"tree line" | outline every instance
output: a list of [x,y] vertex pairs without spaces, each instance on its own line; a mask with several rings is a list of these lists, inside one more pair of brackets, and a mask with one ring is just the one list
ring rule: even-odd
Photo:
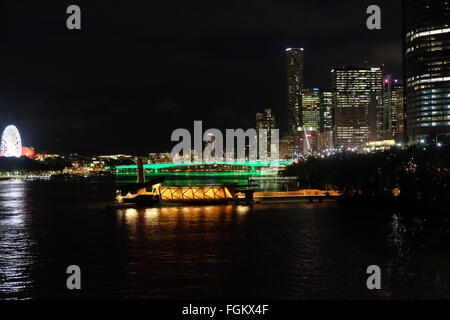
[[297,176],[301,188],[332,189],[342,191],[346,197],[354,196],[377,197],[385,198],[397,196],[397,198],[430,202],[450,199],[450,147],[425,146],[419,145],[403,149],[399,148],[364,154],[346,152],[335,154],[325,158],[317,157],[310,157],[304,162],[292,165],[287,170],[286,175]]
[[44,161],[39,161],[27,158],[27,157],[16,158],[0,157],[0,172],[10,172],[31,173],[35,173],[51,171],[58,171],[62,170],[66,167],[72,165],[63,159],[48,159]]

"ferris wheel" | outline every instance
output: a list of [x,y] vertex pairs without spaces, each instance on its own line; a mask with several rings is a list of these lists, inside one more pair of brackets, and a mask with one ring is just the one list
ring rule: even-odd
[[20,134],[18,130],[14,125],[10,125],[4,129],[1,140],[0,154],[5,157],[15,157],[19,158],[22,154],[22,146]]

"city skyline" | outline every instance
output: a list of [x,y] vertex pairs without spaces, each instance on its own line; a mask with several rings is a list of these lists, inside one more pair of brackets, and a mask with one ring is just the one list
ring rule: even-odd
[[[254,114],[260,109],[271,108],[281,122],[285,122],[286,99],[285,50],[290,47],[305,47],[305,87],[330,88],[330,70],[334,67],[349,65],[385,65],[388,72],[401,77],[401,48],[400,20],[400,2],[382,2],[383,14],[383,26],[381,31],[369,31],[365,26],[367,4],[363,1],[327,2],[316,4],[304,1],[297,4],[288,3],[276,4],[274,11],[276,19],[285,23],[267,25],[264,10],[268,5],[263,2],[253,17],[252,26],[242,25],[243,29],[237,30],[236,22],[228,21],[225,17],[240,16],[251,8],[247,3],[226,7],[222,15],[209,5],[201,15],[198,8],[187,7],[185,19],[195,15],[207,18],[219,33],[212,36],[202,22],[192,23],[188,26],[191,36],[177,36],[177,31],[169,27],[149,28],[153,23],[131,22],[144,16],[136,10],[152,12],[151,16],[156,20],[168,18],[166,5],[158,7],[142,5],[126,14],[120,23],[110,21],[108,16],[120,16],[121,5],[112,5],[100,13],[98,3],[80,4],[84,12],[84,28],[77,34],[57,27],[59,22],[64,22],[65,15],[58,15],[59,10],[65,11],[64,5],[45,4],[42,8],[26,7],[6,2],[4,11],[24,19],[6,20],[10,31],[9,38],[2,38],[9,47],[2,53],[6,75],[1,82],[0,98],[1,124],[15,123],[21,130],[25,140],[37,149],[51,152],[110,153],[118,152],[135,153],[170,150],[170,134],[174,129],[185,127],[194,120],[202,120],[210,127],[227,128],[254,127]],[[329,19],[327,24],[300,21],[310,15]],[[327,11],[346,12],[346,19],[338,19]],[[148,132],[157,130],[161,139],[152,139]],[[54,29],[54,33],[48,38],[48,31]],[[159,9],[163,16],[155,18]],[[229,26],[233,27],[229,33],[225,32]],[[124,39],[132,32],[134,37]],[[28,64],[29,68],[16,68]],[[38,63],[32,64],[34,58]]]
[[163,309],[164,318],[229,317],[284,319],[280,312],[298,313],[299,301],[332,300],[450,300],[450,221],[448,211],[450,201],[450,0],[341,0],[178,1],[158,2],[79,0],[72,2],[3,0],[0,5],[0,301],[97,301],[148,300],[147,313],[153,314],[152,304]]

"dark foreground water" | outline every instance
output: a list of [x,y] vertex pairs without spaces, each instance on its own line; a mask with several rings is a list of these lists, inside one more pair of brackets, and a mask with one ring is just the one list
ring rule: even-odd
[[[335,203],[312,204],[306,203],[276,203],[247,206],[212,206],[156,208],[144,210],[129,209],[113,213],[106,212],[104,207],[114,190],[110,183],[81,181],[63,182],[39,181],[0,182],[0,299],[58,298],[185,299],[205,298],[210,299],[362,299],[450,298],[450,248],[434,240],[416,241],[414,235],[418,229],[412,229],[395,213],[374,212],[369,208],[357,210],[344,209]],[[66,290],[66,267],[77,264],[82,270],[82,291],[74,292]],[[366,289],[366,268],[370,265],[379,265],[382,270],[382,290],[374,292]]]

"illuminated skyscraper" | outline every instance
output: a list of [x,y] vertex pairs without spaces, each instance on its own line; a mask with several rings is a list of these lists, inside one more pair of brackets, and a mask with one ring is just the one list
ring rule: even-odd
[[320,132],[327,132],[332,130],[332,92],[330,91],[322,91],[320,94]]
[[450,133],[450,0],[409,0],[403,1],[404,59],[404,82],[406,89],[407,132],[414,142],[430,136],[433,138],[440,134]]
[[287,113],[287,134],[292,137],[295,136],[302,121],[301,107],[302,105],[303,76],[303,49],[299,48],[290,48],[286,50],[287,58],[287,84],[288,88]]
[[[261,137],[267,141],[267,151],[269,156],[271,156],[272,130],[277,129],[276,120],[275,116],[273,114],[271,109],[264,109],[263,111],[256,114],[256,128],[258,135],[257,140],[258,138],[258,146],[260,146],[260,141]],[[267,131],[261,131],[265,129]]]
[[256,113],[256,129],[259,130],[263,129],[270,130],[276,129],[276,118],[273,114],[271,109],[264,109],[263,111]]
[[320,117],[320,123],[318,137],[318,150],[321,151],[328,149],[333,149],[333,125],[332,110],[333,112],[332,103],[332,91],[322,91],[320,94],[320,114],[319,119]]
[[302,89],[302,99],[301,118],[300,127],[313,128],[316,130],[318,130],[320,126],[320,89]]
[[395,90],[396,94],[397,119],[397,131],[396,140],[401,142],[405,142],[406,138],[405,132],[406,126],[405,121],[406,123],[406,114],[405,105],[406,107],[405,98],[405,90],[403,85],[399,88]]
[[381,68],[340,68],[332,70],[333,112],[333,137],[335,147],[354,148],[364,146],[369,140],[369,106],[374,93],[381,94],[382,88],[382,72]]
[[384,139],[393,139],[397,138],[399,131],[399,125],[402,126],[398,121],[399,117],[398,118],[399,104],[404,103],[403,90],[403,86],[399,83],[397,79],[393,79],[391,75],[389,75],[384,78],[383,83],[383,92],[380,110],[381,112],[381,127],[382,131],[381,138]]
[[299,129],[301,133],[301,141],[303,141],[303,147],[301,151],[302,154],[305,154],[316,151],[318,150],[317,141],[317,136],[320,126],[320,90],[316,88],[317,89],[302,89],[302,99],[301,116],[299,125]]

